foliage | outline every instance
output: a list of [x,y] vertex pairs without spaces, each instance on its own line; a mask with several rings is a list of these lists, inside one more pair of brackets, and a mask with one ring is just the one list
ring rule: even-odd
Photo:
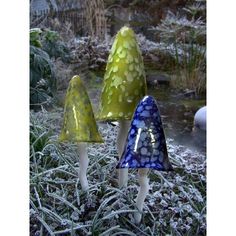
[[170,159],[175,169],[173,173],[161,173],[157,171],[150,171],[150,190],[144,204],[144,216],[140,225],[135,225],[133,215],[136,210],[134,203],[138,191],[137,174],[135,170],[129,172],[129,183],[126,189],[117,189],[117,174],[115,170],[118,157],[115,142],[118,128],[104,123],[100,130],[105,140],[104,144],[96,144],[89,146],[88,151],[90,161],[87,175],[90,187],[88,193],[82,192],[78,177],[78,161],[77,146],[72,144],[59,145],[57,141],[63,109],[53,112],[43,111],[31,114],[31,141],[30,178],[30,235],[37,235],[136,235],[140,236],[147,235],[206,235],[206,163],[205,156],[180,146],[174,145],[170,139],[167,143]]
[[70,60],[70,53],[69,48],[62,40],[58,32],[47,29],[34,28],[30,30],[30,45],[33,46],[42,48],[45,52],[47,52],[50,58],[56,58],[54,59],[60,58],[64,62],[69,62]]
[[42,45],[40,41],[40,34],[42,33],[41,29],[37,28],[34,28],[30,30],[30,45],[37,47],[40,47],[41,49]]
[[60,58],[64,62],[69,62],[71,58],[70,56],[69,49],[61,40],[59,35],[57,32],[46,29],[42,30],[38,28],[30,29],[30,103],[32,108],[34,108],[41,104],[50,103],[56,91],[57,83],[56,76],[55,67],[51,61]]
[[48,143],[49,139],[49,132],[44,130],[41,126],[33,124],[30,124],[30,138],[31,152],[31,156],[33,152],[35,153],[42,152],[47,143]]
[[196,93],[200,93],[205,91],[206,87],[206,80],[205,76],[206,64],[206,50],[205,46],[206,30],[205,22],[204,22],[199,18],[195,20],[193,16],[190,21],[186,16],[181,16],[178,14],[174,15],[174,14],[170,12],[158,27],[152,28],[157,31],[159,35],[161,40],[166,43],[173,46],[175,50],[175,68],[177,75],[177,82],[180,87],[184,88],[193,89]]
[[44,51],[45,51],[49,54],[50,58],[54,57],[55,59],[60,58],[61,58],[63,62],[69,62],[70,60],[70,53],[69,49],[66,45],[60,38],[59,34],[55,31],[47,30],[45,30],[42,36],[42,47]]
[[189,5],[188,5],[184,8],[183,9],[188,15],[189,13],[189,16],[194,18],[195,19],[199,18],[200,16],[205,22],[206,18],[206,1],[193,1],[193,3]]
[[32,45],[30,47],[30,103],[31,107],[35,107],[39,105],[44,103],[48,103],[56,88],[56,82],[55,73],[52,62],[51,61],[48,54],[43,50],[42,49]]

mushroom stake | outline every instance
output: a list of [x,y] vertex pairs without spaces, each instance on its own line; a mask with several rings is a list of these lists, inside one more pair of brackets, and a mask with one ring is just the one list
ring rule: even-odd
[[[106,68],[102,93],[100,102],[99,111],[97,117],[98,120],[115,121],[119,121],[119,130],[117,138],[117,146],[119,158],[121,157],[127,135],[128,128],[135,108],[140,99],[145,95],[147,90],[146,83],[145,74],[142,56],[133,30],[124,25],[117,34],[111,49]],[[119,172],[119,187],[127,186],[128,169],[121,169]]]
[[173,170],[168,158],[167,148],[165,138],[164,131],[162,126],[161,117],[156,103],[153,97],[149,96],[145,96],[138,104],[134,114],[128,134],[125,147],[123,153],[119,162],[116,168],[132,168],[139,169],[139,180],[140,188],[137,197],[136,201],[136,205],[139,211],[134,215],[136,223],[139,223],[141,220],[141,213],[143,208],[143,204],[149,189],[149,180],[147,176],[149,169],[153,169],[161,171],[168,171]]
[[98,131],[92,108],[86,89],[83,84],[79,76],[76,75],[71,79],[68,87],[65,101],[63,125],[59,139],[60,142],[69,141],[69,142],[78,143],[79,161],[79,177],[82,188],[85,192],[88,188],[88,182],[86,174],[87,169],[89,160],[88,161],[87,147],[87,143],[102,142],[103,141]]

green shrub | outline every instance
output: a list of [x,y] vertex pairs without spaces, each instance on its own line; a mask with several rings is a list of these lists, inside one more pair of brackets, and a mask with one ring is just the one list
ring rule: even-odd
[[61,61],[68,63],[70,60],[70,53],[69,49],[63,41],[62,42],[59,35],[56,31],[46,30],[45,30],[42,35],[42,47],[44,51],[45,51],[49,54],[50,58],[56,58],[54,59],[60,58],[63,60]]
[[42,47],[42,45],[40,41],[40,34],[42,33],[41,29],[37,28],[34,28],[30,30],[30,45],[37,47]]
[[57,32],[46,29],[32,28],[34,29],[30,29],[30,104],[31,108],[36,108],[43,104],[47,104],[51,103],[53,97],[56,91],[57,85],[55,70],[52,60],[59,58],[65,63],[69,62],[71,57],[69,49],[66,45],[61,39]]
[[56,89],[56,80],[55,73],[52,62],[51,61],[48,54],[40,48],[32,45],[30,47],[30,104],[31,108],[34,108],[41,104],[49,102],[51,97],[52,97]]

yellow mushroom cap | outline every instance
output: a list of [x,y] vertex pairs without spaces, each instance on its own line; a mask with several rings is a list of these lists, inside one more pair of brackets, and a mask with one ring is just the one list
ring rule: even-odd
[[64,109],[64,114],[63,125],[59,139],[60,142],[66,141],[75,142],[103,142],[103,141],[98,131],[97,125],[94,116],[92,108],[89,97],[83,84],[79,76],[77,75],[71,79],[67,90]]
[[100,120],[129,120],[131,119],[136,106],[141,99],[146,95],[147,88],[146,83],[145,74],[142,56],[133,30],[126,26],[124,26],[117,34],[112,47],[110,53],[108,60],[104,77],[103,89],[102,91],[97,119]]

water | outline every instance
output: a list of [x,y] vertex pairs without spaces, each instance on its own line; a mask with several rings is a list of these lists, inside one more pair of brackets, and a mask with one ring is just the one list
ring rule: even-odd
[[165,131],[166,137],[174,140],[176,144],[180,144],[188,147],[197,151],[205,153],[206,149],[206,131],[196,130],[193,133],[193,121],[195,112],[201,107],[205,105],[206,101],[204,97],[196,99],[190,97],[186,97],[182,94],[176,92],[165,86],[160,86],[157,88],[148,88],[148,94],[153,96],[157,100],[158,106],[160,110]]

